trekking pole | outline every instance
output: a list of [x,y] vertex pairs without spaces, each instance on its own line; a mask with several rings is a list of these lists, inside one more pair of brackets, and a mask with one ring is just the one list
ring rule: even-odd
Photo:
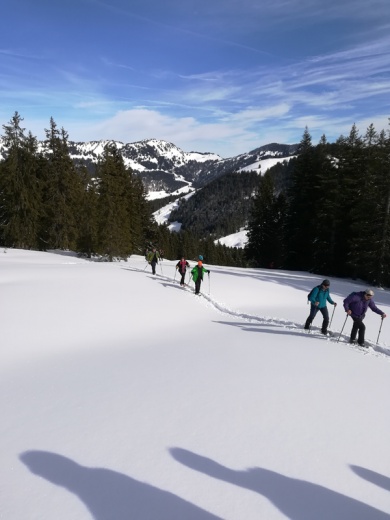
[[331,318],[329,325],[329,329],[331,326],[331,325],[333,318],[336,306],[334,306]]
[[162,263],[160,260],[159,264],[160,263],[161,274],[163,275]]
[[147,262],[145,267],[143,271],[145,271],[149,264],[148,262]]
[[337,344],[338,343],[344,328],[349,315],[347,313],[347,315],[342,328],[338,338],[337,340]]
[[210,272],[208,272],[208,276],[209,286],[209,290],[208,293],[210,297]]
[[175,273],[173,281],[175,282],[177,270],[176,266],[175,268]]
[[381,331],[383,323],[383,318],[384,320],[383,316],[381,319],[381,323],[377,339],[376,344],[378,344],[379,338]]

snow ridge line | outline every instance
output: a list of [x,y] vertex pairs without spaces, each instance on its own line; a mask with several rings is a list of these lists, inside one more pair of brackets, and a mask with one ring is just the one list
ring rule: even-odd
[[[310,332],[305,331],[301,323],[297,323],[286,319],[252,315],[245,313],[241,313],[233,310],[204,293],[200,293],[200,296],[207,301],[209,305],[219,312],[223,314],[247,321],[249,323],[253,322],[265,325],[272,325],[296,332],[300,332],[304,335],[312,335],[318,339],[323,339],[336,344],[339,337],[339,331],[334,331],[335,337],[328,337],[321,334],[318,328],[311,328]],[[372,355],[376,357],[382,357],[390,361],[390,349],[376,345],[373,341],[366,340],[367,348],[348,344],[349,336],[342,334],[338,342],[343,346],[347,346],[351,349],[360,353]],[[162,274],[156,272],[157,279],[162,279],[175,285],[180,282]],[[123,267],[123,269],[140,272],[147,272],[144,270],[133,267]],[[182,287],[188,293],[194,295],[194,291],[187,286]]]

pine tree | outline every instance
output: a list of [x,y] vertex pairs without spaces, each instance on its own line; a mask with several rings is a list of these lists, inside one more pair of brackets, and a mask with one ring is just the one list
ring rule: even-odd
[[339,175],[339,171],[331,154],[324,134],[315,150],[316,162],[318,164],[317,175],[318,188],[315,209],[315,215],[313,215],[313,228],[316,239],[313,254],[313,271],[321,273],[334,273],[338,271],[339,259],[337,239],[337,230],[340,226],[340,196],[341,192]]
[[122,157],[116,145],[112,144],[105,147],[102,159],[98,169],[99,185],[98,216],[98,242],[97,249],[99,253],[106,256],[111,262],[115,257],[126,258],[132,253],[132,243],[131,216],[129,210],[129,200],[132,196],[131,191],[132,187],[129,173],[126,168]]
[[153,224],[153,218],[151,212],[151,208],[147,201],[145,188],[140,178],[136,177],[135,175],[131,174],[132,195],[130,199],[130,205],[129,209],[130,215],[130,222],[132,230],[132,251],[135,252],[142,250],[144,244],[150,237]]
[[16,111],[9,123],[2,126],[5,132],[4,141],[7,148],[7,156],[0,166],[0,242],[7,247],[32,248],[37,246],[38,225],[41,206],[40,189],[38,179],[37,139],[30,134],[26,137],[24,133],[25,129],[20,126],[23,119]]
[[46,135],[46,148],[47,170],[45,174],[45,207],[46,211],[44,225],[48,247],[54,248],[75,250],[78,237],[78,222],[83,193],[83,187],[81,178],[70,156],[68,146],[68,134],[63,128],[59,131],[55,122],[51,117],[49,129],[45,129]]
[[283,241],[284,243],[284,229],[286,206],[285,197],[281,194],[276,196],[272,175],[267,171],[264,176],[260,178],[258,191],[253,201],[253,209],[247,226],[248,234],[248,241],[245,248],[245,255],[252,265],[260,267],[279,267],[283,264],[284,252]]
[[375,245],[375,251],[370,260],[371,269],[369,279],[373,284],[390,286],[390,276],[388,267],[390,262],[390,132],[386,134],[383,130],[379,135],[376,144],[376,151],[375,164],[373,168],[374,182],[376,189],[376,195],[374,203],[374,211],[372,215],[373,236],[371,238]]
[[339,230],[339,249],[340,261],[345,267],[340,275],[348,275],[354,277],[359,276],[359,271],[361,248],[357,242],[365,225],[367,216],[364,199],[365,180],[364,178],[366,167],[364,143],[355,124],[351,128],[349,136],[338,140],[339,148],[338,165],[341,191],[340,206],[343,212],[342,229]]
[[89,258],[96,252],[97,248],[98,218],[97,220],[98,203],[97,184],[95,179],[91,179],[86,168],[81,168],[80,171],[81,178],[84,188],[79,214],[77,251],[84,254]]
[[317,158],[308,129],[306,127],[298,149],[299,155],[294,164],[294,169],[292,173],[291,186],[288,192],[288,209],[286,229],[286,241],[287,245],[286,266],[293,269],[302,269],[310,271],[314,271],[314,260],[313,262],[316,238],[316,231],[315,224],[317,201],[319,193],[319,186],[317,177],[319,168]]

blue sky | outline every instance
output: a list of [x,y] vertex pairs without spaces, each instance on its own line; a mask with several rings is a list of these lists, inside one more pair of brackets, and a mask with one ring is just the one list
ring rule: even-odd
[[186,151],[213,152],[227,158],[271,142],[299,143],[306,125],[316,144],[323,133],[330,142],[348,133],[355,122],[362,135],[372,122],[377,130],[389,129],[390,105],[390,0],[208,0],[7,0],[1,8],[0,29],[0,124],[6,124],[17,110],[24,119],[23,126],[41,140],[51,117],[68,132],[70,140],[81,141],[108,139],[131,142],[149,138],[166,139]]

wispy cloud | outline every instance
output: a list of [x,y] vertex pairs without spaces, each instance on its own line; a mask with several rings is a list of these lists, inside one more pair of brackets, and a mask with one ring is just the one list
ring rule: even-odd
[[[71,139],[84,140],[107,138],[128,141],[151,137],[170,140],[186,149],[217,152],[223,155],[238,153],[273,140],[290,143],[299,140],[306,124],[315,139],[324,132],[330,140],[348,131],[353,122],[365,125],[371,115],[373,123],[386,126],[389,112],[390,70],[390,0],[329,0],[326,4],[313,0],[276,0],[259,3],[252,0],[199,0],[195,3],[172,0],[165,2],[150,0],[128,3],[117,0],[80,0],[76,13],[59,27],[55,26],[60,7],[55,2],[48,11],[30,11],[32,18],[23,26],[30,36],[31,46],[0,48],[0,113],[8,120],[16,109],[37,129],[35,122],[48,121],[51,116],[68,130]],[[80,25],[79,20],[91,15],[102,30]],[[51,34],[42,36],[37,30],[41,17],[48,29],[56,27]],[[9,3],[8,10],[16,9]]]

